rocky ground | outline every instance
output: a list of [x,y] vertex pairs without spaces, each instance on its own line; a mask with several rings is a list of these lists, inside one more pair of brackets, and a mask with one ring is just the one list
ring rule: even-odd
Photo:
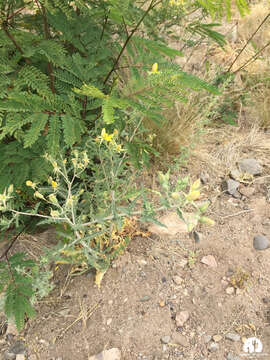
[[[187,233],[184,225],[171,213],[163,214],[163,220],[167,225],[167,229],[151,226],[149,236],[134,238],[125,254],[118,259],[105,275],[100,290],[94,284],[94,274],[90,272],[78,277],[69,275],[68,268],[64,267],[55,271],[56,287],[52,294],[38,305],[36,319],[29,321],[23,334],[17,334],[13,325],[2,322],[0,341],[2,359],[31,360],[102,360],[163,360],[167,359],[206,360],[236,360],[250,358],[270,359],[270,268],[269,264],[270,214],[270,172],[269,153],[246,151],[222,173],[213,169],[213,164],[195,156],[190,166],[183,170],[195,179],[200,176],[203,183],[202,198],[212,201],[208,215],[216,221],[215,227],[198,226],[192,234]],[[253,337],[259,339],[263,346],[259,353],[247,353],[248,339]],[[38,236],[37,240],[41,241],[52,236],[51,230]],[[213,157],[218,148],[213,148]],[[212,152],[207,144],[208,154]]]

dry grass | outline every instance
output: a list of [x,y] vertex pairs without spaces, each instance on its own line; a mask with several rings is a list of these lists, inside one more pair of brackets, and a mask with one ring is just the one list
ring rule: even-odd
[[193,153],[194,157],[198,159],[200,163],[205,165],[206,170],[210,173],[210,172],[216,176],[222,177],[230,172],[241,158],[250,157],[259,158],[266,168],[270,169],[270,162],[269,158],[270,148],[270,141],[269,134],[262,132],[256,125],[250,129],[245,129],[225,126],[218,129],[209,129],[206,143],[199,146]]

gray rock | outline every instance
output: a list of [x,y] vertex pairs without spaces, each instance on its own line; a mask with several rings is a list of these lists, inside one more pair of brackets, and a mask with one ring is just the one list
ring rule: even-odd
[[234,342],[240,341],[240,335],[236,333],[227,333],[225,336],[226,339]]
[[254,237],[253,242],[253,247],[257,250],[264,250],[268,248],[269,248],[269,242],[268,238],[262,235],[258,235]]
[[208,350],[211,352],[217,352],[215,351],[219,350],[219,344],[215,343],[216,342],[211,342],[208,347]]
[[17,341],[9,348],[9,352],[15,354],[15,355],[18,354],[25,354],[26,350],[25,343],[23,341],[19,340]]
[[169,336],[164,336],[161,338],[161,342],[164,344],[168,344],[171,340],[171,337]]
[[265,297],[262,299],[263,303],[268,304],[270,303],[270,297]]
[[247,173],[253,175],[260,175],[262,172],[262,167],[255,158],[249,158],[248,159],[244,159],[240,160],[238,164],[240,169],[243,173]]
[[238,196],[238,194],[240,195],[237,190],[240,185],[241,184],[237,181],[231,179],[227,179],[227,180],[223,182],[223,186],[222,186],[225,191],[229,194],[234,196]]
[[226,357],[227,360],[241,360],[241,358],[235,355],[234,355],[230,352],[229,352]]
[[231,169],[230,176],[235,180],[239,180],[241,176],[241,172],[237,169],[233,169],[232,171]]

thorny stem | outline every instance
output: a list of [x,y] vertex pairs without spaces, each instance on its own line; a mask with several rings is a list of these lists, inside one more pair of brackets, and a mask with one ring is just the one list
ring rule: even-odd
[[154,7],[158,5],[161,1],[157,2],[158,3],[154,4],[154,0],[152,0],[149,6],[139,21],[134,28],[130,33],[126,39],[122,48],[114,63],[112,68],[108,74],[107,75],[104,81],[104,85],[106,84],[109,79],[111,75],[115,70],[129,42],[145,18]]
[[[247,41],[243,48],[241,50],[236,57],[230,66],[227,71],[227,73],[230,72],[233,66],[237,60],[240,56],[251,41],[257,33],[259,30],[267,20],[269,18],[270,14],[269,12],[268,15],[263,19],[261,23],[254,32],[251,36]],[[239,70],[243,68],[243,66],[236,71],[234,73],[238,72]]]
[[232,73],[235,74],[244,68],[251,63],[256,60],[260,53],[262,53],[270,44],[270,40],[265,46],[258,51],[257,52],[257,53],[250,58],[241,66],[236,70]]
[[[47,40],[51,38],[49,28],[48,21],[45,8],[44,7],[42,4],[40,4],[38,0],[34,0],[37,6],[41,12],[43,20],[44,32],[46,41]],[[48,62],[48,72],[50,80],[50,87],[53,94],[55,94],[55,88],[54,84],[55,80],[53,73],[53,67],[51,63],[52,62]]]

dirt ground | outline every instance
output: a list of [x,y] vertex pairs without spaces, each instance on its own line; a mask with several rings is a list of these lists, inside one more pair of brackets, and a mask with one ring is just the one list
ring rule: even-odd
[[[161,235],[151,234],[148,238],[134,238],[125,254],[120,257],[106,273],[100,290],[94,284],[94,274],[90,272],[78,277],[68,277],[68,268],[60,267],[55,273],[56,288],[49,297],[37,305],[37,317],[28,323],[23,335],[30,360],[74,360],[85,360],[106,349],[120,348],[123,360],[204,359],[247,359],[247,354],[243,352],[243,342],[251,336],[260,339],[263,345],[263,352],[252,358],[270,359],[270,283],[269,248],[261,252],[253,248],[253,237],[260,234],[270,237],[270,171],[269,154],[263,144],[268,138],[266,134],[261,134],[260,147],[247,147],[247,142],[241,147],[238,142],[237,154],[240,158],[254,156],[263,166],[263,173],[250,184],[242,186],[253,189],[250,196],[236,199],[222,191],[221,184],[228,175],[228,167],[221,173],[221,164],[225,162],[223,147],[229,147],[227,140],[216,142],[216,134],[209,137],[207,143],[201,145],[199,155],[195,150],[191,164],[184,169],[195,179],[202,174],[207,178],[201,195],[212,201],[207,215],[215,220],[216,225],[212,227],[204,225],[197,228],[201,240],[196,242],[188,233]],[[36,237],[37,242],[54,236],[50,230]],[[213,256],[216,263],[205,264],[200,261],[207,255]],[[3,354],[9,343],[0,339]],[[180,327],[179,317],[187,315]],[[234,340],[228,339],[228,333],[233,333]]]

